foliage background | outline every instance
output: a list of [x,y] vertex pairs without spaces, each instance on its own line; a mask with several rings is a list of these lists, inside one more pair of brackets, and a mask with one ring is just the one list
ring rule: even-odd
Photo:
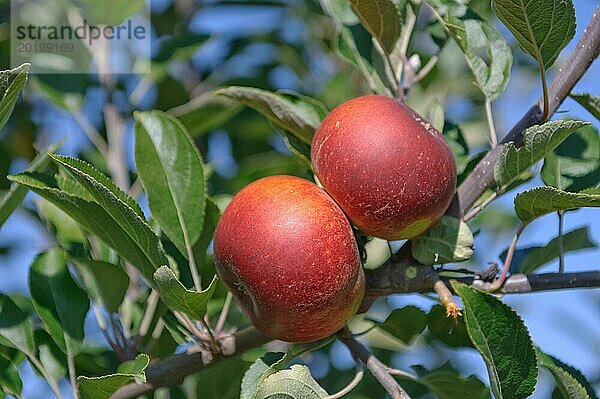
[[[323,14],[318,3],[313,1],[190,1],[152,0],[151,5],[155,32],[154,47],[155,55],[166,72],[133,106],[126,101],[141,77],[122,76],[110,99],[125,112],[129,109],[171,109],[210,89],[225,85],[248,85],[272,90],[290,89],[318,98],[330,108],[351,97],[368,92],[358,75],[328,50],[332,34],[330,21]],[[521,314],[530,330],[533,340],[545,351],[577,367],[599,388],[600,378],[600,290],[565,291],[508,296],[504,300]],[[253,110],[243,109],[235,119],[195,137],[204,157],[214,169],[209,181],[210,194],[234,193],[249,182],[261,176],[283,173],[307,176],[304,166],[289,155],[275,129]],[[44,147],[66,137],[61,153],[93,161],[99,157],[71,114],[58,106],[48,92],[32,90],[42,79],[34,75],[11,120],[0,136],[0,188],[6,188],[5,175],[23,170],[33,156],[33,144]],[[461,123],[473,154],[486,146],[485,121],[481,97],[472,83],[463,59],[453,43],[447,45],[431,75],[411,92],[408,102],[426,116],[434,98],[443,104],[446,117]],[[53,239],[31,211],[35,206],[30,193],[24,207],[10,218],[0,232],[0,292],[27,294],[27,270],[35,255],[51,245]],[[496,21],[496,26],[513,47],[514,59],[510,83],[494,105],[497,132],[502,136],[541,94],[535,66],[517,47],[512,36],[492,15],[488,1],[475,0],[470,3],[481,14]],[[468,266],[483,269],[507,247],[515,225],[512,207],[513,192],[488,207],[477,220],[482,232],[476,236],[476,256]],[[391,355],[390,364],[402,369],[417,364],[431,369],[448,361],[465,376],[473,373],[485,382],[488,378],[484,363],[477,353],[468,349],[447,350],[421,340]],[[316,378],[331,391],[342,386],[351,377],[353,362],[340,342],[303,358]],[[102,129],[101,109],[108,95],[91,76],[79,76],[48,80],[62,95],[73,94],[82,97],[84,114],[98,129]],[[230,360],[200,375],[196,380],[219,379],[221,391],[197,397],[230,398],[232,384],[248,365],[244,361]],[[553,213],[534,222],[520,241],[520,246],[544,244],[557,234],[557,217]],[[419,295],[398,295],[376,302],[372,315],[381,320],[393,309],[412,304],[428,310],[434,302]],[[565,231],[590,224],[593,241],[600,243],[600,216],[597,209],[589,208],[566,214]],[[23,366],[24,398],[45,398],[48,394],[47,387],[25,362]],[[588,270],[598,265],[598,249],[566,255],[567,271]],[[578,24],[575,38],[563,52],[563,56],[572,50],[591,14],[598,3],[594,0],[575,0]],[[9,50],[7,2],[0,2],[0,68],[8,69]],[[600,65],[596,61],[577,86],[577,92],[599,92]],[[86,343],[101,347],[106,346],[91,312],[86,321]],[[591,121],[589,114],[573,100],[567,99],[559,110],[571,116]],[[436,49],[426,33],[418,33],[411,48],[422,50],[425,59]],[[540,385],[533,398],[549,398],[552,391],[551,378],[542,371]],[[371,343],[376,347],[398,350],[400,345],[384,336],[371,334]],[[133,169],[132,120],[128,120],[125,147]],[[180,45],[178,56],[166,61],[160,61],[160,53],[174,44]],[[66,397],[70,396],[67,381],[60,383]],[[545,266],[546,271],[557,270],[557,262]],[[549,80],[562,62],[562,57],[551,70]],[[527,185],[533,187],[542,184],[537,177]],[[384,360],[390,352],[376,351]],[[367,45],[369,39],[365,32],[362,46]]]

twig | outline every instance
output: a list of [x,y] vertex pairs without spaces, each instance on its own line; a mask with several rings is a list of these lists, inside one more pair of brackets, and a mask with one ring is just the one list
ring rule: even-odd
[[78,392],[76,382],[76,369],[75,362],[72,350],[67,346],[67,362],[69,377],[70,384],[71,384],[73,399],[79,399]]
[[387,372],[392,375],[394,375],[402,377],[409,379],[416,380],[417,378],[417,376],[408,372],[401,370],[392,368],[388,368]]
[[508,250],[502,270],[500,276],[490,285],[489,291],[492,292],[498,290],[503,284],[509,271],[512,260],[519,238],[521,234],[524,229],[528,224],[527,222],[523,222],[519,227],[514,237]]
[[468,214],[464,216],[463,221],[466,223],[477,215],[488,205],[497,198],[498,194],[498,192],[493,192],[492,194],[479,205],[472,209]]
[[564,273],[565,269],[564,258],[564,241],[563,237],[564,211],[558,211],[557,213],[559,218],[558,235],[559,257],[559,273]]
[[155,313],[157,306],[159,297],[156,291],[152,290],[148,297],[147,302],[146,308],[144,312],[140,326],[138,330],[138,335],[142,337],[146,335],[147,333]]
[[364,363],[360,359],[356,359],[356,370],[355,375],[348,385],[338,392],[334,394],[328,396],[324,399],[336,399],[340,398],[349,393],[361,382],[364,376]]
[[108,146],[106,140],[102,137],[98,131],[83,114],[80,109],[70,109],[72,115],[83,131],[84,133],[92,143],[98,150],[102,155],[103,157],[107,158],[108,154]]
[[227,294],[223,307],[221,310],[220,314],[215,327],[215,333],[218,337],[222,331],[226,321],[232,301],[233,297],[231,293],[228,290]]
[[40,372],[50,387],[57,399],[63,399],[63,397],[59,387],[56,381],[52,375],[48,371],[39,359],[32,355],[28,357],[30,361]]
[[491,104],[491,100],[486,96],[485,103],[485,107],[486,117],[488,128],[488,135],[490,142],[491,149],[497,146],[497,135],[495,129],[492,110]]
[[356,361],[360,361],[366,364],[367,368],[390,395],[394,399],[410,399],[410,396],[406,392],[388,372],[389,368],[376,357],[362,344],[353,337],[346,328],[338,333],[338,337],[349,349]]

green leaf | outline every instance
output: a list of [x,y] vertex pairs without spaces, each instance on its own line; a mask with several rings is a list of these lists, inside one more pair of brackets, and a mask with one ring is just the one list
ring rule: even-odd
[[10,359],[0,354],[0,390],[5,393],[9,395],[16,397],[21,397],[22,383],[19,373],[18,367],[20,362],[15,359]]
[[570,96],[572,98],[580,104],[590,112],[594,117],[600,121],[600,97],[592,95],[589,93],[580,93],[582,94],[571,93]]
[[[459,18],[449,15],[444,21],[446,27],[465,55],[467,63],[473,74],[477,85],[485,96],[490,100],[497,98],[504,90],[509,80],[512,61],[512,55],[509,45],[499,32],[489,23],[474,13],[468,13],[463,17]],[[480,54],[486,54],[485,59]]]
[[9,70],[0,71],[0,131],[2,130],[11,115],[19,95],[27,82],[30,66],[31,65],[26,63],[16,68]]
[[464,315],[468,333],[473,343],[482,356],[487,366],[492,390],[496,399],[523,399],[529,397],[534,391],[538,372],[535,349],[527,329],[522,320],[514,310],[492,295],[478,290],[469,286],[452,281],[452,286],[461,298],[464,305]]
[[130,282],[129,277],[122,267],[109,263],[86,258],[72,258],[71,260],[77,267],[83,279],[89,295],[95,300],[104,304],[108,312],[116,312],[118,308],[123,301]]
[[419,382],[427,387],[436,394],[438,399],[488,399],[490,396],[488,387],[476,377],[472,375],[466,378],[453,371],[445,370],[432,372],[419,380]]
[[567,191],[579,191],[590,187],[597,186],[600,182],[600,136],[597,130],[593,126],[589,125],[580,129],[565,139],[554,151],[547,154],[544,160],[544,164],[541,171],[541,176],[545,184]]
[[575,17],[575,11],[572,0],[492,0],[492,7],[497,16],[509,29],[514,35],[523,51],[532,56],[544,69],[548,69],[554,63],[560,52],[570,41],[574,37],[576,24]]
[[82,14],[87,18],[87,21],[93,25],[99,25],[99,24],[112,26],[119,25],[124,22],[125,18],[130,17],[137,13],[144,5],[144,0],[117,0],[112,2],[110,7],[104,7],[104,5],[93,0],[79,0],[77,4],[81,9]]
[[[90,164],[81,160],[53,153],[48,154],[58,165],[63,166],[88,193],[94,200],[100,204],[107,203],[111,201],[122,203],[134,211],[136,215],[143,219],[145,217],[138,203],[116,185],[113,181],[103,174]],[[110,205],[105,207],[111,209]]]
[[508,185],[521,174],[555,148],[561,143],[570,135],[580,128],[589,124],[587,122],[568,120],[548,121],[542,125],[536,125],[526,129],[523,133],[523,145],[518,149],[512,141],[504,145],[497,159],[494,169],[494,175],[496,183],[502,187]]
[[38,200],[36,203],[38,212],[42,219],[52,226],[53,226],[56,232],[57,239],[63,248],[68,248],[71,242],[81,243],[85,242],[85,235],[77,223],[64,212],[48,201],[43,199]]
[[[28,189],[18,184],[13,184],[8,192],[3,195],[0,199],[0,228],[8,218],[21,203],[28,191]],[[27,171],[32,172],[41,171],[47,167],[50,161],[48,154],[50,152],[56,151],[60,145],[56,145],[49,148],[48,151],[40,152],[31,163]]]
[[584,207],[600,207],[600,193],[585,192],[575,193],[563,191],[555,188],[547,187],[537,187],[517,194],[514,200],[514,204],[517,215],[523,222],[528,222],[536,218],[555,211],[564,211],[576,209]]
[[10,297],[0,293],[0,336],[7,340],[13,347],[32,357],[35,353],[35,347],[31,323],[26,314],[12,301]]
[[384,51],[389,54],[393,51],[397,41],[400,36],[402,24],[402,17],[397,2],[390,0],[350,0],[354,11],[359,18],[362,24],[369,32],[380,44]]
[[154,280],[157,286],[161,291],[161,297],[169,307],[171,309],[181,311],[195,320],[201,320],[204,316],[207,310],[207,304],[212,296],[217,285],[218,277],[214,277],[208,288],[199,292],[186,289],[170,268],[166,266],[161,266],[154,274]]
[[286,369],[270,375],[260,384],[253,398],[254,399],[278,398],[285,399],[321,399],[328,396],[327,392],[321,387],[318,384],[311,375],[307,366],[295,364],[290,369]]
[[312,103],[302,100],[292,101],[288,97],[281,94],[250,87],[232,86],[218,90],[216,93],[236,100],[257,111],[281,129],[294,135],[307,144],[310,144],[315,130],[318,128],[321,119],[317,110]]
[[552,373],[557,385],[558,390],[560,391],[565,399],[598,399],[593,388],[580,371],[562,362],[556,358],[543,352],[538,347],[537,352],[538,362],[540,366],[545,368]]
[[460,17],[464,16],[468,9],[467,2],[468,4],[469,0],[427,0],[428,4],[441,15],[445,16],[449,16]]
[[[561,252],[560,243],[560,238],[556,237],[549,242],[544,246],[535,246],[518,249],[515,253],[511,265],[511,272],[531,273],[534,272],[544,265],[558,258]],[[562,235],[563,246],[562,250],[563,254],[571,251],[575,251],[588,248],[597,248],[596,244],[590,240],[588,227],[583,227],[564,234]],[[507,250],[506,249],[500,257],[503,261],[506,256]]]
[[193,136],[200,136],[224,124],[239,113],[242,108],[238,102],[222,96],[218,96],[211,92],[207,92],[193,98],[189,102],[169,110],[169,113],[175,116]]
[[95,195],[99,202],[84,199],[72,194],[60,190],[56,179],[52,176],[33,173],[24,173],[14,176],[9,176],[10,179],[32,190],[62,210],[81,225],[86,230],[94,234],[136,267],[149,282],[153,282],[152,277],[155,270],[162,265],[167,264],[167,260],[158,238],[152,231],[146,222],[131,208],[121,201],[105,187],[98,182],[94,182]]
[[471,258],[473,254],[473,247],[474,243],[473,236],[467,224],[460,220],[449,216],[443,216],[439,221],[423,234],[412,239],[412,256],[421,263],[431,265],[463,261]]
[[29,287],[34,306],[47,331],[55,342],[65,353],[69,352],[76,354],[82,348],[84,336],[84,323],[90,304],[86,294],[74,281],[67,267],[66,261],[62,248],[54,248],[36,257],[30,268]]
[[241,385],[241,390],[240,399],[253,399],[254,395],[255,395],[259,385],[266,377],[276,371],[271,367],[275,365],[285,357],[285,353],[279,352],[269,352],[255,361],[248,369],[245,373]]
[[406,345],[410,344],[414,338],[423,332],[427,324],[427,316],[424,311],[414,306],[407,306],[403,308],[393,310],[384,322],[375,322],[378,326],[378,327],[397,338]]
[[449,121],[445,121],[443,124],[443,135],[451,149],[454,156],[458,176],[459,175],[464,172],[469,162],[469,148],[461,128],[457,125]]
[[81,376],[77,378],[77,388],[81,399],[107,399],[121,387],[129,383],[134,382],[142,383],[147,381],[144,372],[148,365],[150,360],[148,356],[144,354],[140,354],[132,361],[126,362],[119,366],[116,373],[99,377],[89,377]]
[[188,257],[189,252],[201,233],[204,221],[205,203],[205,182],[202,159],[194,143],[183,125],[175,118],[163,112],[154,111],[150,112],[135,112],[135,157],[138,174],[148,198],[149,206],[153,217],[158,223],[160,227],[184,256]]

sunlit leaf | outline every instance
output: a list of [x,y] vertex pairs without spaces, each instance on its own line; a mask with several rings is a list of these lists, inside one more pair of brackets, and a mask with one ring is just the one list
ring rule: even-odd
[[570,41],[574,37],[576,24],[575,17],[575,11],[572,0],[492,0],[492,8],[501,21],[506,25],[513,34],[523,50],[534,58],[544,69],[548,69],[554,63],[560,52]]
[[555,148],[561,143],[570,135],[580,128],[589,124],[586,122],[570,120],[560,120],[556,121],[550,121],[543,124],[530,127],[523,132],[523,145],[517,148],[513,142],[506,143],[503,148],[497,159],[494,170],[494,175],[496,183],[501,187],[509,185],[513,180]]
[[149,206],[153,217],[158,223],[160,227],[186,258],[193,245],[199,238],[204,221],[205,203],[205,180],[201,156],[184,126],[174,117],[159,111],[135,113],[135,157],[138,174],[148,198]]
[[538,374],[536,352],[527,329],[519,315],[511,308],[492,295],[463,284],[452,281],[452,286],[462,299],[464,306],[463,311],[468,332],[471,339],[476,348],[481,354],[487,366],[492,391],[496,399],[523,399],[529,397],[534,391]]
[[562,211],[571,210],[584,207],[600,207],[600,193],[588,192],[584,191],[579,193],[566,192],[555,188],[546,186],[547,187],[539,187],[519,193],[515,198],[514,203],[517,216],[524,222],[528,222],[536,218],[555,211]]
[[99,377],[89,377],[81,376],[77,378],[77,387],[79,395],[81,399],[107,399],[121,387],[129,383],[136,382],[145,382],[146,378],[144,372],[148,365],[150,360],[148,356],[144,354],[140,354],[133,360],[124,363],[119,366],[116,373]]

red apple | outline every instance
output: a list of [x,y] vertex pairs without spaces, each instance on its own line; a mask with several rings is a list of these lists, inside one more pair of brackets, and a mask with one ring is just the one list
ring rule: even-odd
[[256,327],[266,335],[276,339],[294,342],[306,342],[320,339],[335,334],[356,312],[364,295],[365,279],[351,226],[344,214],[326,192],[307,180],[290,176],[271,176],[253,182],[240,191],[227,207],[218,224],[214,239],[214,248],[217,271],[222,280],[233,294],[243,310]]
[[353,223],[366,234],[390,240],[411,238],[425,231],[442,216],[449,205],[454,194],[456,182],[456,169],[453,155],[443,136],[422,117],[409,107],[389,97],[378,95],[366,95],[346,101],[331,111],[322,122],[314,136],[311,148],[311,157],[315,173],[323,187],[342,209]]

